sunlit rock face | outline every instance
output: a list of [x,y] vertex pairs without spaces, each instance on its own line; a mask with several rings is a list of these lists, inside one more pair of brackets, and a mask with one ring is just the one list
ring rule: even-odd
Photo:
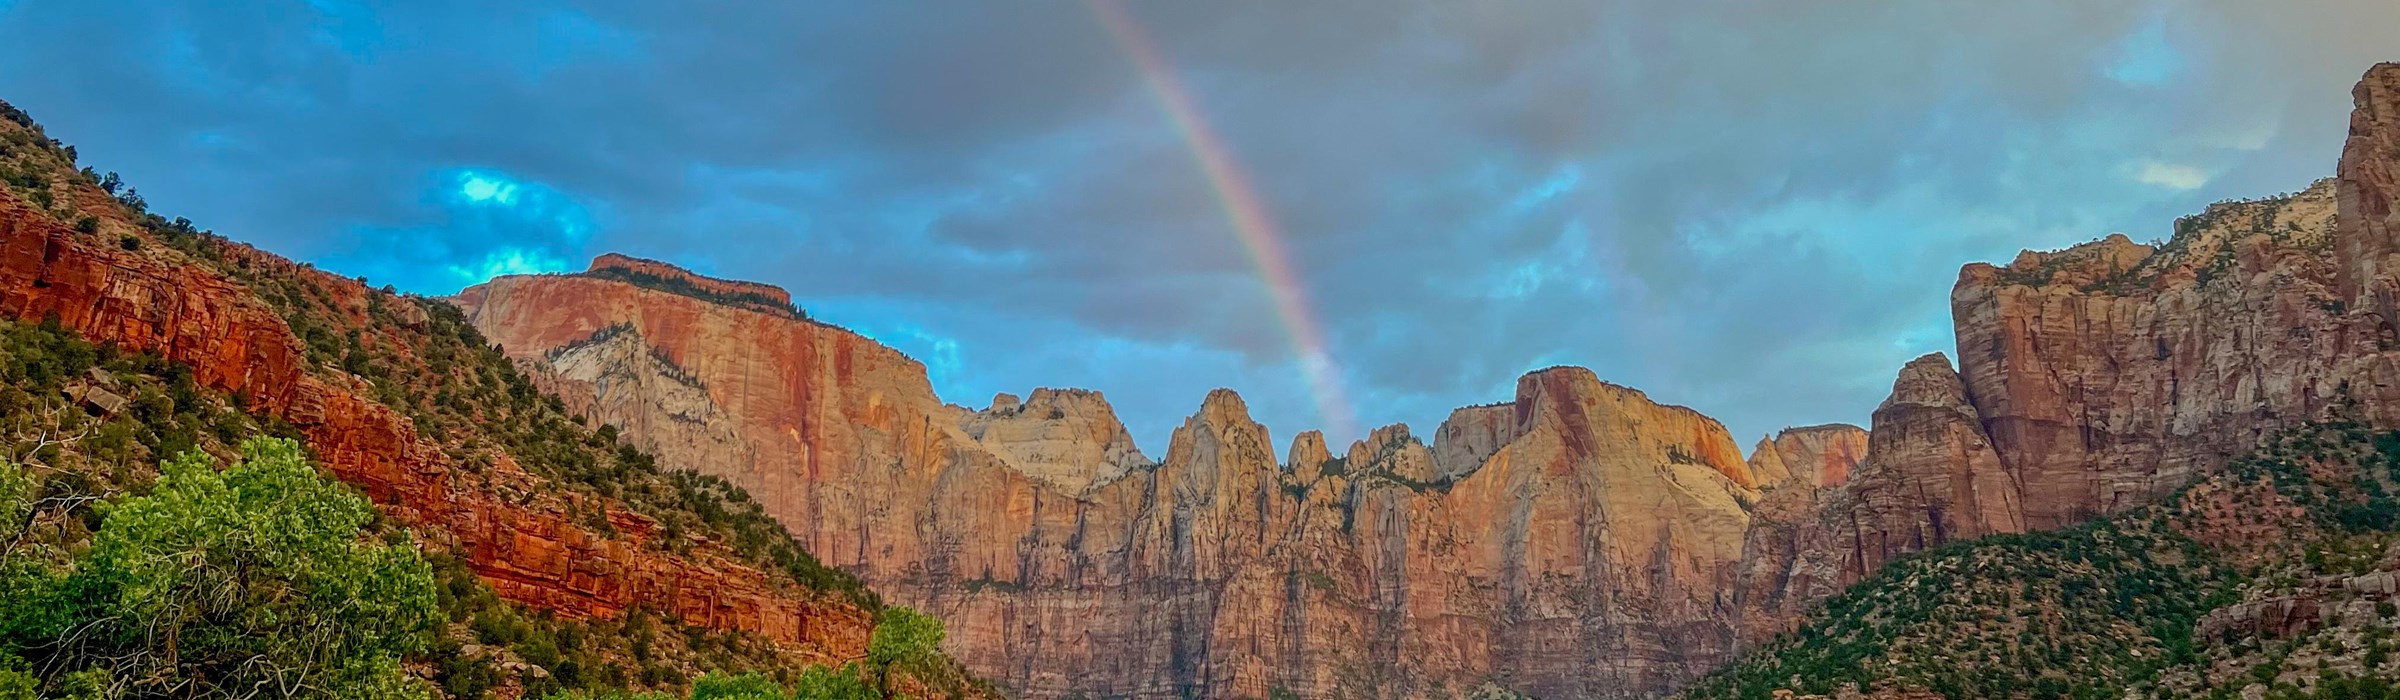
[[1404,426],[1386,426],[1337,454],[1313,431],[1279,446],[1230,390],[1207,395],[1155,463],[1142,455],[1098,392],[1047,389],[998,397],[983,411],[941,404],[914,360],[841,329],[597,275],[503,277],[456,299],[478,326],[577,410],[618,427],[668,464],[729,477],[754,493],[822,558],[858,573],[886,596],[942,614],[952,630],[949,646],[973,669],[1029,696],[1266,697],[1287,691],[1301,696],[1450,697],[1492,680],[1548,697],[1631,697],[1655,694],[1724,660],[1737,639],[1725,610],[1757,477],[1718,422],[1567,367],[1526,375],[1513,402],[1459,410],[1425,444]]
[[1070,492],[1080,493],[1096,483],[1111,481],[1150,462],[1136,447],[1130,435],[1099,391],[1040,388],[1021,401],[1012,395],[1002,394],[990,408],[967,417],[961,424],[969,436],[997,454],[1012,468]]
[[[125,246],[119,232],[136,230],[129,223],[107,235],[76,230],[0,191],[0,317],[23,322],[51,321],[95,343],[156,355],[188,367],[199,386],[245,397],[246,408],[288,423],[303,437],[315,462],[372,498],[382,513],[455,555],[504,600],[570,618],[615,617],[636,606],[659,610],[693,626],[753,632],[786,644],[792,653],[829,663],[863,656],[873,618],[867,611],[838,597],[797,589],[702,546],[680,557],[646,545],[659,529],[654,521],[613,503],[577,503],[601,509],[612,535],[597,534],[571,514],[568,502],[542,495],[548,483],[505,459],[474,476],[399,412],[377,401],[362,379],[313,370],[297,334],[248,286],[155,243]],[[371,293],[364,285],[242,245],[212,242],[212,255],[259,278],[301,278],[326,295],[326,303],[364,318]]]

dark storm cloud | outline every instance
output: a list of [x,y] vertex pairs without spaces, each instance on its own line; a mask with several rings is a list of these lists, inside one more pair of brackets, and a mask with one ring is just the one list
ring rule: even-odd
[[[1505,399],[1520,371],[1569,362],[1725,419],[1744,437],[1787,424],[1864,419],[1905,358],[1950,347],[1946,295],[1958,264],[2123,232],[2149,239],[2208,200],[2292,190],[2331,172],[2352,79],[2387,49],[2400,8],[2378,0],[2230,2],[1790,3],[1755,2],[1135,3],[1129,7],[1266,200],[1363,423],[1410,421],[1426,432],[1451,406]],[[1252,260],[1232,235],[1220,200],[1135,66],[1080,2],[1025,3],[209,2],[0,1],[0,96],[31,110],[99,167],[123,171],[158,208],[339,271],[437,294],[496,272],[577,267],[595,252],[623,250],[786,286],[815,311],[926,359],[945,398],[966,403],[1044,383],[1106,390],[1151,452],[1212,385],[1236,386],[1279,435],[1322,424]]]

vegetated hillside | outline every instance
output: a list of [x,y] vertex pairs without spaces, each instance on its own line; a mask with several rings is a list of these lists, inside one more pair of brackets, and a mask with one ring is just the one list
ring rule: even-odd
[[2072,698],[2242,697],[2252,687],[2268,698],[2400,698],[2396,688],[2394,587],[2400,580],[2400,436],[2336,418],[2296,427],[2163,502],[2065,530],[1989,537],[1902,558],[1829,601],[1800,628],[1686,690],[1688,698],[1762,698],[1786,693],[1841,697]]
[[[850,576],[819,564],[739,489],[713,477],[666,471],[605,428],[589,429],[540,392],[448,305],[316,271],[146,211],[142,198],[114,176],[76,168],[74,150],[50,139],[22,112],[0,102],[0,377],[0,452],[26,474],[28,533],[65,554],[88,548],[123,501],[152,496],[160,463],[188,451],[236,462],[237,445],[262,434],[298,438],[323,470],[364,493],[380,513],[367,532],[421,552],[438,584],[440,623],[399,645],[413,674],[429,679],[451,697],[516,697],[566,689],[681,688],[704,670],[757,670],[782,680],[870,659],[870,641],[883,642],[877,618],[901,618]],[[889,654],[893,687],[921,696],[979,696],[989,693],[945,659]],[[43,662],[22,669],[45,694],[77,693],[72,663],[55,663],[64,640],[15,636],[0,642],[7,657]],[[198,688],[207,671],[168,663],[142,688]],[[64,576],[83,564],[63,556],[18,563]],[[244,602],[222,611],[233,616],[271,614]],[[169,638],[165,659],[189,641]]]

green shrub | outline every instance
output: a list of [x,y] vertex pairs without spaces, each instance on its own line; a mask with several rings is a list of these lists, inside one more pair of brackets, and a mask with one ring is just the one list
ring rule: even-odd
[[786,691],[782,686],[771,678],[756,673],[728,674],[721,672],[711,672],[694,681],[689,700],[782,700]]
[[[204,452],[188,452],[161,465],[161,475],[152,492],[113,503],[87,551],[61,562],[40,552],[14,550],[0,568],[0,657],[19,658],[57,674],[51,682],[65,691],[80,684],[111,693],[206,698],[247,697],[261,687],[281,688],[283,697],[338,699],[424,698],[429,689],[400,670],[399,659],[421,648],[425,632],[436,620],[432,574],[423,559],[404,540],[362,541],[360,535],[376,516],[369,504],[345,486],[320,477],[290,440],[259,438],[242,444],[242,458],[221,472]],[[0,471],[0,512],[27,513],[21,470],[14,476]]]
[[875,700],[879,697],[874,687],[867,682],[861,669],[855,664],[849,664],[836,669],[819,666],[812,666],[806,669],[795,679],[792,696],[794,700]]
[[878,687],[888,696],[891,692],[891,673],[896,667],[904,669],[913,667],[937,656],[945,633],[938,619],[903,606],[891,606],[883,609],[872,632],[868,652],[869,661],[874,665],[878,676]]

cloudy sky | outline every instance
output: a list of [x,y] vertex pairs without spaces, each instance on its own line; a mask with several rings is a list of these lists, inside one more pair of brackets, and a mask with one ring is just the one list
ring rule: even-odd
[[2292,191],[2332,172],[2355,78],[2375,60],[2400,60],[2400,4],[2388,0],[1885,2],[1498,2],[753,2],[214,0],[0,0],[0,97],[30,111],[100,169],[121,171],[157,209],[326,268],[437,295],[500,273],[579,269],[594,254],[616,250],[787,287],[812,312],[924,359],[944,399],[981,406],[992,393],[1052,384],[1104,390],[1154,456],[1210,387],[1235,387],[1281,440],[1300,429],[1408,422],[1426,434],[1453,406],[1509,399],[1520,372],[1568,363],[1724,419],[1743,442],[1786,425],[1865,420],[1906,358],[1951,348],[1946,296],[1960,264],[2122,232],[2149,240],[2209,201]]

